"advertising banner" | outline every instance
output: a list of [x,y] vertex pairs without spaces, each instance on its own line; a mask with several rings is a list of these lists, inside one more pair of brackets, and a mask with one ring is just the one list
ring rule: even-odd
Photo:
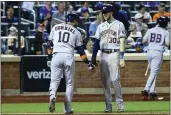
[[[47,92],[49,91],[50,81],[50,76],[51,74],[50,69],[51,68],[47,67],[47,56],[39,55],[41,56],[33,55],[24,55],[26,56],[22,56],[21,61],[21,79],[21,92]],[[65,78],[64,76],[61,80],[61,82],[58,88],[58,92],[65,92],[66,87],[65,82]]]

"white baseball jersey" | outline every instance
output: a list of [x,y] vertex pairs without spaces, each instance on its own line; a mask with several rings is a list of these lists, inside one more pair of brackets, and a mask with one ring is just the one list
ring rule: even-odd
[[82,44],[82,39],[81,34],[74,26],[64,23],[60,23],[62,24],[58,24],[53,27],[49,37],[49,41],[50,40],[52,41],[54,46],[53,47],[53,53],[56,52],[61,52],[74,54],[74,51],[75,47],[83,45]]
[[106,21],[102,23],[97,27],[97,31],[96,32],[95,37],[100,40],[100,49],[120,49],[120,39],[121,37],[125,37],[126,36],[125,33],[125,28],[122,22],[118,21],[119,20],[115,20],[111,23],[109,23]]
[[144,37],[143,38],[143,42],[144,40],[148,42],[148,49],[152,49],[157,50],[164,52],[165,48],[165,44],[168,43],[169,43],[169,32],[166,30],[160,27],[157,26],[153,28],[148,30]]

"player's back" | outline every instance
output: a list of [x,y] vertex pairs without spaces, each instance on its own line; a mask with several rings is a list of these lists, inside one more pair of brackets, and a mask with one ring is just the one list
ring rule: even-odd
[[81,45],[82,45],[81,39],[81,35],[79,31],[73,26],[65,23],[61,23],[63,24],[58,24],[53,27],[52,32],[53,32],[52,35],[53,41],[52,39],[54,47],[53,48],[53,52],[61,52],[74,54],[74,50],[76,46]]
[[166,37],[168,37],[168,31],[167,31],[164,29],[160,27],[157,26],[153,28],[148,30],[147,32],[148,38],[148,49],[152,49],[162,51],[164,51]]

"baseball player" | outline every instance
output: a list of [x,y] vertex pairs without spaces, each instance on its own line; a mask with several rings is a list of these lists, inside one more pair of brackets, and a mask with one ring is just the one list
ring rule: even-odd
[[[74,53],[74,49],[76,48],[82,60],[87,64],[89,69],[93,69],[93,65],[89,62],[85,53],[82,45],[83,45],[82,41],[81,34],[76,28],[75,26],[79,23],[79,16],[76,14],[68,14],[67,17],[67,23],[64,23],[58,24],[53,27],[49,37],[48,46],[48,58],[47,65],[50,66],[51,70],[51,78],[49,92],[50,90],[50,101],[49,110],[50,112],[54,112],[55,110],[55,104],[56,96],[56,92],[60,83],[61,78],[64,74],[66,81],[66,99],[64,105],[64,113],[67,114],[71,114],[73,113],[73,109],[71,108],[71,104],[73,95],[74,87],[74,80],[75,66]],[[52,49],[53,47],[53,51],[52,53]],[[53,57],[52,55],[53,52]],[[52,57],[52,62],[51,60]]]
[[163,58],[163,53],[165,48],[165,44],[167,46],[169,46],[169,32],[164,28],[166,28],[168,24],[168,20],[170,20],[166,17],[162,16],[163,17],[158,18],[157,22],[158,24],[157,26],[151,29],[149,29],[143,38],[143,43],[147,43],[148,45],[147,50],[147,54],[148,62],[150,65],[150,74],[145,87],[144,91],[142,91],[143,99],[146,100],[148,99],[148,92],[150,92],[150,99],[154,99],[161,100],[164,98],[158,96],[156,93],[156,82],[157,76],[160,70],[161,64],[162,66]]
[[114,7],[110,4],[107,4],[103,6],[103,8],[102,13],[105,21],[98,26],[97,29],[95,36],[96,38],[93,47],[92,61],[93,65],[96,65],[96,56],[99,49],[101,50],[100,59],[100,63],[102,79],[102,83],[103,83],[106,107],[105,113],[111,113],[112,111],[112,97],[110,89],[110,80],[111,80],[115,90],[116,102],[118,106],[118,112],[123,112],[124,110],[123,100],[121,92],[120,80],[120,66],[122,67],[126,66],[125,65],[123,58],[123,56],[125,48],[125,37],[126,37],[125,33],[125,29],[123,23],[113,18],[113,11]]

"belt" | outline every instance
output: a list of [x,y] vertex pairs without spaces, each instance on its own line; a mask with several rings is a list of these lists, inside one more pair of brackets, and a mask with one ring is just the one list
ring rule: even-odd
[[119,49],[102,49],[101,51],[105,53],[111,54],[109,53],[119,52]]

